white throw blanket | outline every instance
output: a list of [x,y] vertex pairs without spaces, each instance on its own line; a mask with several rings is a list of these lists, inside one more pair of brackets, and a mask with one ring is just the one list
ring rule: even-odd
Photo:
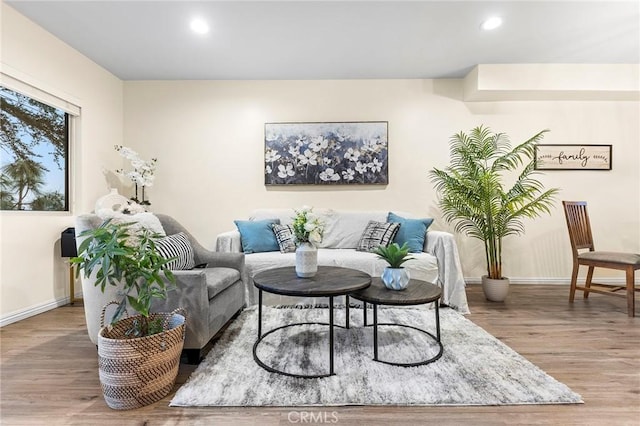
[[167,235],[159,219],[152,212],[145,212],[133,214],[125,214],[121,212],[108,209],[101,209],[95,213],[103,220],[111,219],[113,223],[117,224],[122,223],[133,223],[129,228],[134,234],[141,229],[147,229],[154,233],[163,236]]

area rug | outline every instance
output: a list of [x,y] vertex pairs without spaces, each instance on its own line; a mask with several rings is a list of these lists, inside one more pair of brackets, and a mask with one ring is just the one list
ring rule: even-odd
[[[188,380],[177,392],[171,402],[171,406],[318,406],[367,405],[493,405],[582,403],[581,396],[547,374],[491,335],[455,311],[447,308],[440,310],[441,335],[444,351],[440,359],[430,364],[414,367],[397,367],[373,361],[373,328],[363,326],[362,309],[350,309],[350,329],[339,328],[335,332],[334,376],[314,379],[296,378],[268,372],[255,363],[252,350],[257,334],[257,311],[255,307],[246,310],[232,323]],[[267,336],[258,347],[258,355],[267,365],[295,374],[323,374],[329,370],[328,343],[328,326],[304,325],[282,329]],[[379,359],[408,363],[426,359],[437,353],[438,348],[428,336],[409,328],[386,326],[379,328]],[[263,332],[294,322],[328,322],[328,309],[316,308],[294,309],[263,308]],[[434,311],[402,308],[379,308],[378,322],[408,324],[435,333]],[[344,309],[335,309],[336,324],[344,324],[345,314]],[[368,322],[373,317],[369,309]]]

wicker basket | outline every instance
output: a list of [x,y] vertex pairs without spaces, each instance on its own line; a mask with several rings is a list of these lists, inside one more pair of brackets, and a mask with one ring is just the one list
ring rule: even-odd
[[158,401],[166,396],[172,390],[178,371],[181,352],[184,344],[186,315],[183,309],[177,309],[170,313],[151,314],[153,318],[163,317],[165,331],[154,335],[138,338],[129,338],[124,334],[131,326],[132,322],[141,316],[126,317],[110,327],[104,327],[104,312],[112,302],[103,308],[101,322],[102,327],[98,336],[99,374],[105,400],[110,408],[123,410],[138,408]]

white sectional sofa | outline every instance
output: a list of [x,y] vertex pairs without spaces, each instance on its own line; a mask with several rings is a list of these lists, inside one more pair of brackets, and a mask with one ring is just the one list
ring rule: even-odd
[[[359,270],[374,276],[380,276],[386,264],[373,253],[356,251],[357,244],[369,221],[386,222],[389,211],[342,211],[315,208],[314,212],[325,223],[323,239],[318,248],[318,265],[322,265],[347,267]],[[404,263],[412,278],[438,284],[443,290],[442,302],[462,313],[469,313],[465,290],[465,285],[456,244],[452,234],[445,232],[427,229],[423,252],[411,254],[415,258]],[[243,280],[246,284],[245,301],[248,306],[257,304],[257,290],[254,286],[252,278],[254,274],[267,269],[285,266],[294,266],[295,253],[282,253],[278,250],[253,253],[245,253],[245,268]],[[237,229],[217,235],[216,252],[243,252],[241,236]],[[290,224],[295,214],[294,209],[260,209],[253,211],[248,220],[278,219],[281,224]],[[281,305],[327,303],[322,300],[293,298],[263,293],[263,303]],[[416,217],[406,213],[394,211],[395,214],[408,218]]]

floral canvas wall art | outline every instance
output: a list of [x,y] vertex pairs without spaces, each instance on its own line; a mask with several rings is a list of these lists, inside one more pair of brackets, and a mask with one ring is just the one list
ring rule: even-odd
[[317,184],[321,185],[342,184],[380,184],[384,185],[388,183],[388,122],[324,122],[320,123],[265,123],[265,185],[300,185]]

